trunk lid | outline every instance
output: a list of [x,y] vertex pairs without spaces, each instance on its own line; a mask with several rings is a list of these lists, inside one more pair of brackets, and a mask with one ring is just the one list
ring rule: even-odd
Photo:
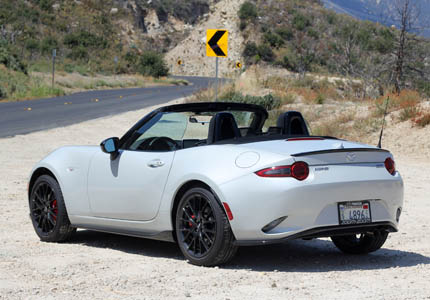
[[344,164],[371,163],[383,163],[387,157],[391,157],[390,152],[373,146],[341,140],[331,139],[311,139],[307,140],[297,139],[286,139],[279,140],[260,142],[243,145],[247,148],[256,151],[265,151],[293,157],[297,161],[304,161],[311,165]]

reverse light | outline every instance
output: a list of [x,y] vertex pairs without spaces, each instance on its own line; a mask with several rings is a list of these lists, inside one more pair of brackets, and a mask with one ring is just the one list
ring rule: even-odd
[[389,157],[387,158],[386,159],[384,163],[385,167],[390,174],[394,176],[396,172],[395,163],[393,159]]
[[285,166],[277,166],[260,170],[254,173],[261,177],[292,177],[300,181],[304,180],[308,177],[309,173],[309,168],[307,162],[295,162],[294,164]]

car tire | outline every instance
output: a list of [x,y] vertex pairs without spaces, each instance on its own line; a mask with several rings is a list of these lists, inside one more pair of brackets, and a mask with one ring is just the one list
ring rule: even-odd
[[29,199],[30,217],[34,228],[41,241],[50,242],[62,242],[68,240],[73,235],[77,228],[72,227],[68,217],[61,189],[57,181],[52,177],[48,175],[41,175],[35,182],[32,188]]
[[234,236],[230,227],[229,221],[224,210],[213,194],[205,188],[195,187],[187,191],[182,197],[177,208],[175,229],[178,245],[187,260],[192,264],[202,266],[214,266],[223,264],[232,259],[238,249],[234,244]]
[[384,231],[374,231],[376,232],[362,234],[358,235],[336,236],[331,237],[332,240],[336,247],[345,253],[352,254],[365,254],[376,251],[382,247],[386,240],[388,236],[388,232]]

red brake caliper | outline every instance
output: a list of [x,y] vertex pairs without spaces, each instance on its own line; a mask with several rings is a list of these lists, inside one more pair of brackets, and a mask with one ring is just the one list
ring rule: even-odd
[[[192,227],[192,223],[190,220],[189,223],[188,223],[190,227]],[[193,216],[192,214],[191,217],[194,221],[195,217],[194,214]]]
[[58,211],[57,200],[53,200],[51,207],[52,207],[54,212],[53,216],[52,216],[54,220],[56,220],[58,213]]

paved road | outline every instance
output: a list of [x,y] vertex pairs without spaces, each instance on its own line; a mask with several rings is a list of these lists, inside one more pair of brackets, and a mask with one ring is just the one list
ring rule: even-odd
[[187,96],[200,89],[207,87],[215,79],[203,77],[180,77],[192,83],[191,85],[185,86],[168,86],[141,88],[120,89],[114,90],[105,90],[82,92],[66,96],[53,98],[15,102],[0,103],[0,137],[6,137],[69,125],[101,117],[144,108],[153,105],[162,104],[177,98]]

